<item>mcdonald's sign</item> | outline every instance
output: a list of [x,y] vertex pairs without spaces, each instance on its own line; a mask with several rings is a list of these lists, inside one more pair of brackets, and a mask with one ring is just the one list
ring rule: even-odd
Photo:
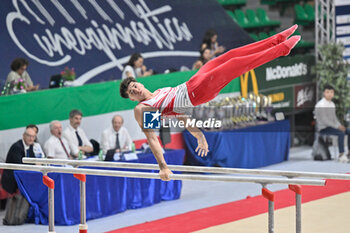
[[[252,88],[253,93],[257,95],[259,94],[258,84],[255,71],[254,72],[254,69],[247,72],[240,76],[241,89],[241,93],[242,97],[247,98],[248,92],[249,79],[249,75],[251,76]],[[285,97],[285,94],[286,93],[278,91],[280,92],[270,94],[267,96],[271,97],[272,101],[272,103],[284,101]]]
[[246,98],[248,93],[248,84],[249,74],[251,75],[252,79],[251,78],[252,82],[253,93],[257,95],[258,95],[259,91],[258,90],[258,85],[255,72],[254,69],[253,69],[240,76],[241,88],[241,93],[242,97]]
[[275,109],[284,109],[289,108],[291,109],[295,107],[294,88],[296,86],[302,85],[313,82],[314,76],[311,72],[311,68],[315,62],[314,56],[310,54],[306,54],[304,55],[299,55],[295,56],[278,58],[268,63],[247,72],[240,76],[240,80],[241,94],[243,97],[247,97],[248,93],[252,92],[255,94],[260,94],[268,95],[272,100],[272,104]]

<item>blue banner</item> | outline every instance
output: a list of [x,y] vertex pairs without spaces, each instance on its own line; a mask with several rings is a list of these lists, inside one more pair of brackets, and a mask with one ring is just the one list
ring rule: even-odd
[[92,0],[9,0],[1,2],[0,27],[0,49],[3,55],[0,59],[1,82],[5,82],[12,60],[18,57],[23,57],[29,60],[28,72],[34,83],[40,83],[41,87],[48,87],[50,77],[61,72],[66,67],[75,68],[77,86],[86,83],[120,79],[123,67],[132,53],[140,52],[145,59],[144,64],[158,73],[162,73],[167,69],[172,68],[178,71],[182,65],[190,68],[199,55],[199,50],[204,33],[211,28],[217,30],[219,43],[228,49],[236,47],[252,42],[251,38],[237,25],[230,18],[216,0],[154,0],[150,1],[142,0],[106,0],[102,1]]

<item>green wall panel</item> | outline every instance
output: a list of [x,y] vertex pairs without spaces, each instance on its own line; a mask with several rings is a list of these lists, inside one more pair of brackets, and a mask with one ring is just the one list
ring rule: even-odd
[[[66,120],[71,109],[79,109],[83,112],[84,116],[92,116],[116,111],[129,110],[134,108],[138,104],[127,99],[123,99],[119,94],[119,90],[120,80],[117,81],[89,84],[77,87],[71,87],[43,90],[35,92],[0,97],[0,130],[22,127],[28,124],[40,124],[47,123],[53,120]],[[196,71],[189,71],[187,72],[180,72],[150,76],[137,79],[141,82],[151,91],[164,87],[174,87],[188,80]],[[240,92],[240,86],[239,79],[234,80],[222,90],[222,93],[236,92]]]

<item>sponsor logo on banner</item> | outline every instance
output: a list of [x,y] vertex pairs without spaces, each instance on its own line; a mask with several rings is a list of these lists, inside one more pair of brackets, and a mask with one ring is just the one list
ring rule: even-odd
[[240,46],[253,40],[246,33],[225,14],[224,10],[215,0],[203,1],[198,5],[198,0],[71,0],[1,0],[0,28],[3,30],[0,34],[0,50],[6,55],[0,63],[0,70],[8,70],[12,59],[19,57],[25,57],[29,62],[28,72],[34,84],[39,83],[41,87],[48,87],[50,77],[60,73],[65,66],[76,69],[76,78],[73,82],[73,86],[94,82],[116,80],[120,79],[125,65],[133,53],[141,53],[146,67],[158,73],[162,73],[168,69],[181,70],[191,67],[196,58],[200,56],[197,47],[208,27],[217,29],[220,38],[220,43],[228,49]]
[[269,67],[266,68],[266,80],[269,81],[277,80],[281,79],[297,77],[306,75],[308,71],[308,67],[307,64],[301,63],[290,66],[276,66],[275,68]]
[[194,38],[187,23],[172,14],[173,9],[171,4],[154,4],[144,0],[133,1],[129,0],[120,1],[114,0],[98,1],[94,0],[86,1],[70,0],[72,1],[62,0],[49,1],[39,0],[23,0],[19,1],[13,0],[10,8],[14,10],[10,12],[4,12],[7,31],[13,43],[30,59],[40,64],[51,67],[57,67],[79,62],[83,56],[90,55],[98,57],[93,67],[87,66],[88,70],[84,70],[74,82],[78,85],[83,84],[97,75],[114,68],[123,70],[123,65],[128,61],[130,53],[125,56],[123,51],[128,50],[132,52],[138,51],[140,47],[146,46],[154,50],[142,54],[146,58],[173,56],[198,57],[198,51],[176,51],[175,47],[178,43],[189,42]]
[[285,101],[287,102],[282,102],[274,104],[272,104],[273,108],[275,109],[286,108],[291,107],[291,105],[290,101]]
[[295,86],[294,94],[295,96],[295,108],[313,107],[315,104],[315,85],[313,82],[312,84],[308,84]]
[[241,88],[242,97],[246,98],[248,93],[248,86],[249,75],[250,73],[251,77],[253,92],[254,94],[258,95],[259,91],[258,89],[258,85],[256,75],[254,69],[253,69],[240,76]]
[[276,93],[268,95],[271,99],[272,103],[279,102],[283,101],[285,99],[285,95],[284,92],[280,92]]
[[284,110],[282,111],[290,111],[294,106],[294,89],[293,85],[288,87],[278,88],[274,88],[270,90],[266,91],[261,89],[261,93],[268,96],[271,100],[274,111],[275,110],[283,108]]

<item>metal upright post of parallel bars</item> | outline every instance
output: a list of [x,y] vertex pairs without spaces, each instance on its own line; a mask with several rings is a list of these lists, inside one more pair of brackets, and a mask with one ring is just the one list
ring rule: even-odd
[[86,223],[86,176],[83,174],[74,174],[74,177],[80,181],[80,215],[81,213],[80,220],[79,229],[79,233],[87,233],[88,227]]
[[55,233],[54,226],[54,188],[54,181],[45,174],[43,174],[43,182],[48,188],[48,211],[49,225],[49,229],[48,233]]
[[301,186],[299,185],[289,185],[289,189],[295,192],[296,208],[296,233],[301,233],[301,194],[302,196]]
[[266,198],[268,201],[268,231],[269,233],[273,233],[274,231],[274,193],[269,190],[266,187],[265,189],[265,185],[263,185],[262,192],[262,196]]

